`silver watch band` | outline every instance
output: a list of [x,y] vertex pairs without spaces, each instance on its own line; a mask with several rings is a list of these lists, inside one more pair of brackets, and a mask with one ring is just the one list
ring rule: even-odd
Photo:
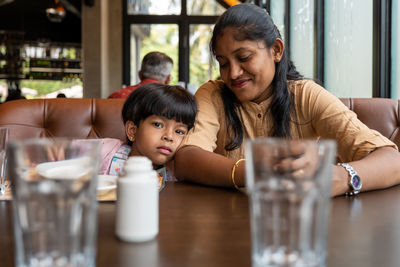
[[353,196],[357,194],[361,191],[362,185],[362,181],[360,177],[356,171],[347,163],[340,163],[337,165],[339,165],[345,168],[348,173],[349,173],[350,177],[348,184],[350,190],[344,194],[347,196]]

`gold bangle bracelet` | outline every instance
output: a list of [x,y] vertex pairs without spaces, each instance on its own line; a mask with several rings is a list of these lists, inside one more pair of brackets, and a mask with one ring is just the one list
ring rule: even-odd
[[242,158],[242,159],[237,160],[234,164],[232,168],[231,175],[231,177],[233,185],[237,190],[242,191],[240,187],[236,184],[235,179],[235,173],[236,169],[241,161],[242,161],[246,160]]

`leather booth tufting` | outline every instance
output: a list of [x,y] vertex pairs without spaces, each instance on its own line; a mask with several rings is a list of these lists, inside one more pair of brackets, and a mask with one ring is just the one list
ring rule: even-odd
[[[125,134],[121,114],[124,99],[57,99],[16,100],[0,104],[0,126],[6,126],[10,128],[10,139],[21,139],[35,137],[60,137],[83,138],[103,138],[107,137],[118,138],[125,142]],[[399,108],[400,100],[387,99],[383,98],[341,98],[342,102],[350,109],[356,113],[359,119],[369,127],[378,131],[395,143],[400,147],[400,112]]]
[[124,127],[121,115],[121,111],[125,99],[89,99],[55,98],[53,99],[17,100],[6,102],[0,105],[0,126],[6,126],[10,128],[10,134],[9,139],[22,139],[36,137],[60,137],[83,138],[103,138],[107,137],[118,138],[124,141],[126,140]]

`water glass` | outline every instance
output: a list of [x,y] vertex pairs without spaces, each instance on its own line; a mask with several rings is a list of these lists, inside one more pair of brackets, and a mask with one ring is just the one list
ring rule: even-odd
[[276,138],[259,138],[252,140],[248,140],[246,144],[246,184],[249,196],[252,246],[252,267],[279,266],[325,266],[331,183],[333,165],[336,158],[336,143],[331,140],[318,141],[304,140],[291,140]]
[[8,146],[8,153],[9,173],[13,180],[12,192],[13,196],[14,229],[15,245],[15,256],[16,266],[95,266],[97,226],[97,206],[96,195],[99,145],[98,141],[76,142],[64,139],[52,139],[38,138],[21,141],[11,141]]
[[6,170],[7,162],[6,151],[9,132],[9,129],[6,127],[0,127],[0,196],[2,196],[6,194],[6,190],[10,187],[10,182],[6,177]]

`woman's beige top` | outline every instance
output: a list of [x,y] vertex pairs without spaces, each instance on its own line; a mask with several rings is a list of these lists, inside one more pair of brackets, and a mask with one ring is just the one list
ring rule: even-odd
[[[295,101],[296,118],[292,118],[291,131],[293,139],[335,139],[338,144],[338,158],[340,162],[347,162],[361,159],[376,148],[386,146],[396,147],[396,145],[376,131],[370,129],[357,119],[356,114],[345,106],[339,99],[311,80],[289,81],[289,90],[293,93]],[[239,148],[232,151],[226,151],[224,147],[230,140],[230,132],[226,123],[224,108],[220,92],[224,85],[223,81],[209,81],[198,89],[195,95],[198,105],[198,113],[195,126],[183,142],[182,146],[193,145],[208,151],[217,153],[235,159],[244,158],[244,141]],[[259,104],[252,102],[244,102],[239,109],[239,116],[243,124],[244,138],[266,137],[270,135],[273,124],[272,116],[267,110],[271,101],[271,97]]]

